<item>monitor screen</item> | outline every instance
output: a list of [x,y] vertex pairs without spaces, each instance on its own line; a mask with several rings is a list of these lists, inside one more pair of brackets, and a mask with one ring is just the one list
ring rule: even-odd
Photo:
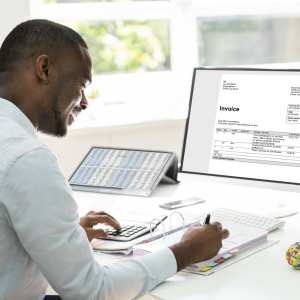
[[300,71],[294,70],[228,69],[206,69],[200,68],[194,70],[189,112],[185,135],[181,166],[181,172],[223,176],[298,184],[300,184],[299,168],[300,164]]
[[150,190],[171,156],[171,153],[134,150],[103,148],[93,147],[70,179],[69,183],[73,185],[84,185],[100,187],[107,187],[120,188],[135,189]]

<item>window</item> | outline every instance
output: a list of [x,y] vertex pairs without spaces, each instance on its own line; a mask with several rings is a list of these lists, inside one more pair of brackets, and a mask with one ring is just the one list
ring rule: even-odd
[[[300,0],[177,0],[163,1],[155,0],[149,1],[139,0],[43,0],[38,17],[45,18],[68,25],[78,31],[87,42],[94,63],[93,72],[93,84],[86,94],[91,98],[90,102],[94,112],[77,126],[85,126],[89,122],[90,126],[113,124],[116,120],[121,123],[131,123],[147,120],[173,118],[185,118],[194,67],[203,66],[233,66],[291,62],[297,62],[300,57],[300,45],[298,41],[298,27],[300,19]],[[289,67],[300,67],[291,63]],[[98,97],[97,101],[92,99]]]
[[119,73],[159,71],[170,71],[170,52],[169,29],[169,24],[168,20],[136,20],[96,21],[92,21],[62,21],[59,22],[70,27],[77,31],[84,39],[88,45],[93,62],[93,71],[94,75],[109,73]]
[[300,21],[300,17],[264,16],[232,16],[228,17],[197,18],[198,32],[198,51],[200,65],[223,66],[260,64],[284,62],[295,62],[300,60],[300,44],[298,40]]

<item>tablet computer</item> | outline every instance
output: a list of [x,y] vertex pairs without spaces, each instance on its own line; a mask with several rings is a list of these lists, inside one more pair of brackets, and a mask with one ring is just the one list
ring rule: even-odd
[[175,153],[171,152],[137,150],[131,149],[111,148],[93,147],[88,153],[84,159],[80,164],[69,180],[72,190],[109,193],[142,196],[146,197],[151,195],[152,192],[170,168],[176,159]]

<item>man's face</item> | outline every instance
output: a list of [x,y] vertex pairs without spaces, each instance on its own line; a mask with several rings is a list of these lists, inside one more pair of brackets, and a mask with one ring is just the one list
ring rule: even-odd
[[38,130],[47,134],[58,137],[64,137],[67,133],[67,127],[71,125],[82,110],[89,106],[84,93],[84,89],[91,83],[92,73],[92,61],[87,49],[81,47],[83,55],[81,60],[68,61],[57,67],[60,70],[56,70],[57,74],[51,84],[50,95],[48,95],[47,107],[44,107],[40,114],[39,126]]

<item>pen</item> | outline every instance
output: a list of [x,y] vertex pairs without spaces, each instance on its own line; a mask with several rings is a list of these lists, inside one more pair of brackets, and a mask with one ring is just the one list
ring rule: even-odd
[[206,217],[204,222],[202,223],[205,224],[209,224],[211,215],[208,213]]

